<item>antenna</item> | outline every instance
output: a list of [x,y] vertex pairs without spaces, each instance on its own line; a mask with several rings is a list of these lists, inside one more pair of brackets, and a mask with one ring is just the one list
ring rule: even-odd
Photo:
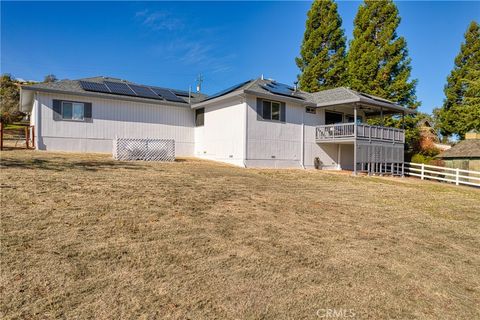
[[200,72],[200,75],[199,73],[196,80],[197,82],[197,86],[196,88],[198,94],[199,92],[200,94],[201,90],[202,83],[204,79],[203,80],[203,76]]

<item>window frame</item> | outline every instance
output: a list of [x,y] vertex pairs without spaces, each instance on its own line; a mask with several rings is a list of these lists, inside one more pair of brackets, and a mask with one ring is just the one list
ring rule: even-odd
[[[196,110],[195,108],[195,113],[194,117],[195,117],[194,121],[195,123],[195,127],[203,127],[205,124],[205,108],[197,108]],[[197,120],[200,112],[198,111],[203,110],[203,112],[201,114],[203,115],[202,119],[202,123],[200,124],[197,123]]]
[[[346,123],[350,123],[355,122],[354,115],[352,114],[345,114],[345,121]],[[363,123],[363,116],[361,115],[357,115],[357,124],[359,124]],[[352,120],[354,121],[349,122],[349,117],[354,119]]]
[[[282,106],[281,102],[277,101],[270,100],[266,99],[263,99],[262,102],[262,119],[267,121],[282,122]],[[278,119],[273,119],[273,106],[274,104],[278,105]],[[270,118],[265,118],[265,103],[267,103],[269,104],[270,112]]]
[[[326,125],[337,124],[341,123],[345,123],[345,119],[344,114],[343,112],[337,111],[325,110],[324,117],[325,117],[324,121]],[[335,114],[340,115],[341,115],[342,119],[341,122],[331,123],[327,123],[327,113]]]
[[[305,112],[311,114],[317,114],[317,108],[315,107],[306,106],[305,108]],[[313,113],[312,111],[313,109]]]
[[[86,118],[85,117],[85,103],[81,102],[69,101],[61,101],[60,115],[62,120],[69,121],[84,122]],[[81,105],[82,107],[82,118],[80,119],[76,119],[72,116],[74,116],[74,105]],[[64,115],[64,104],[67,104],[65,103],[71,104],[72,108],[71,111],[72,113],[71,118],[65,118]]]

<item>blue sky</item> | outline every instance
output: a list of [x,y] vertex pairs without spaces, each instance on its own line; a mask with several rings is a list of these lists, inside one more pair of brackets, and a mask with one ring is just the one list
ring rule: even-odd
[[[263,75],[290,84],[295,81],[298,70],[293,59],[298,55],[310,2],[42,2],[7,2],[1,1],[1,71],[25,79],[42,80],[45,74],[53,73],[60,79],[105,75],[117,77],[144,84],[160,85],[180,89],[194,88],[196,76],[201,72],[204,78],[203,91],[210,94],[242,81]],[[398,34],[406,38],[412,63],[412,77],[418,79],[417,94],[422,104],[420,111],[428,112],[442,103],[445,80],[452,67],[468,24],[473,20],[480,21],[480,2],[433,2],[403,1],[397,3],[402,19]],[[338,4],[347,38],[351,39],[354,17],[360,2],[341,0]]]

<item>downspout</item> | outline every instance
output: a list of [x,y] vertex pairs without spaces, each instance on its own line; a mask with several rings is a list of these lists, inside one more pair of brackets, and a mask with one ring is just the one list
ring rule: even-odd
[[243,95],[243,102],[245,109],[245,122],[244,126],[245,130],[244,139],[245,137],[244,146],[244,152],[243,163],[245,168],[247,168],[247,162],[248,156],[247,158],[248,146],[248,104],[245,95]]
[[302,126],[301,145],[301,166],[304,170],[305,168],[305,164],[304,166],[305,158],[305,118],[305,108],[302,108]]
[[357,104],[355,104],[354,107],[354,170],[353,175],[356,176],[357,174]]
[[41,110],[40,105],[38,99],[38,92],[34,92],[34,98],[35,118],[34,128],[35,136],[35,140],[37,141],[34,141],[35,145],[35,150],[40,150],[40,139],[41,141],[40,134],[40,128],[41,124],[40,123],[41,119],[40,116]]

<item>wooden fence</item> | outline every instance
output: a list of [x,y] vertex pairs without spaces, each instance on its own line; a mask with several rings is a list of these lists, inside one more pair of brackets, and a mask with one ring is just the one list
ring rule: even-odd
[[[35,148],[34,126],[24,125],[18,125],[13,128],[7,128],[4,124],[0,123],[0,150],[4,150],[4,141],[10,141],[15,142],[14,147],[18,147],[19,142],[22,147],[28,148]],[[13,144],[10,144],[9,147],[13,147]]]
[[413,176],[418,177],[423,180],[428,179],[452,183],[454,183],[457,185],[464,185],[480,187],[480,171],[462,170],[464,169],[442,167],[424,164],[405,162],[405,175]]

